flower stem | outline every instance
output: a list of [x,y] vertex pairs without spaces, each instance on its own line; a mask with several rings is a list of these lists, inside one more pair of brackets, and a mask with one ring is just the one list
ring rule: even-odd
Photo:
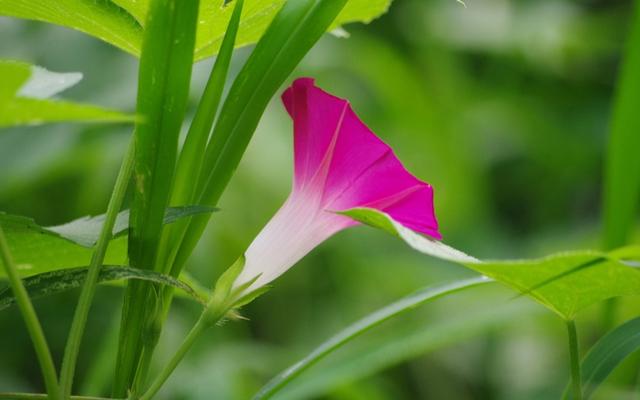
[[179,348],[152,383],[148,390],[144,394],[139,397],[139,400],[150,400],[155,396],[193,345],[202,331],[216,323],[225,313],[216,313],[212,318],[212,303],[210,303],[200,316],[196,323],[189,332]]
[[48,398],[52,400],[57,400],[61,399],[55,366],[41,325],[31,302],[28,294],[18,273],[17,268],[14,262],[2,227],[0,225],[0,256],[16,300],[23,317],[34,346],[37,357],[39,361],[48,394]]
[[572,396],[573,400],[582,400],[581,373],[578,343],[577,332],[574,320],[569,320],[567,323],[571,366],[572,384]]
[[134,158],[134,141],[132,137],[122,163],[108,204],[105,218],[96,247],[91,260],[86,279],[83,286],[75,312],[65,349],[60,378],[61,389],[66,399],[70,396],[72,390],[74,374],[78,355],[87,320],[98,282],[99,273],[103,263],[108,245],[112,237],[112,233],[116,218],[121,207],[131,175]]

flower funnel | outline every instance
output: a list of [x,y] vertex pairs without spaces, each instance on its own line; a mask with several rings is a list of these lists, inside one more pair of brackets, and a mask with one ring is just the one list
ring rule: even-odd
[[401,225],[435,239],[441,239],[434,211],[432,187],[409,173],[394,154],[391,148],[375,135],[355,114],[348,101],[334,96],[315,86],[313,79],[300,77],[283,93],[282,100],[294,123],[294,174],[292,191],[284,204],[253,241],[245,253],[246,263],[234,286],[237,287],[256,278],[249,290],[256,289],[276,279],[314,248],[334,234],[360,222],[339,213],[356,208],[373,209],[384,213]]

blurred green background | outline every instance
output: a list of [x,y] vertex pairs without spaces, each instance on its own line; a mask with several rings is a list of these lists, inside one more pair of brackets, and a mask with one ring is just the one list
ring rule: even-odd
[[[599,247],[602,163],[617,72],[632,2],[611,0],[468,0],[466,8],[453,0],[395,0],[388,14],[368,25],[346,26],[349,39],[328,35],[313,49],[292,77],[314,76],[321,87],[350,100],[361,118],[393,147],[410,171],[435,186],[437,212],[445,241],[480,258],[531,257],[567,249]],[[563,322],[530,300],[514,298],[514,293],[496,284],[462,293],[420,308],[369,333],[312,368],[278,399],[557,399],[570,375]],[[248,321],[228,323],[207,333],[180,366],[159,399],[248,399],[262,384],[344,326],[382,306],[427,285],[473,275],[464,268],[415,254],[398,240],[368,228],[360,227],[341,233],[319,247],[276,283],[273,290],[244,309]],[[103,213],[132,127],[125,125],[58,124],[29,128],[6,129],[0,132],[0,210],[33,217],[42,225],[59,224],[85,215]],[[292,161],[292,125],[278,99],[273,100],[207,233],[190,262],[189,270],[208,286],[240,254],[289,193]],[[137,61],[132,57],[81,33],[44,24],[0,18],[0,58],[24,60],[58,72],[81,71],[85,79],[67,92],[64,97],[129,111],[135,107]],[[122,290],[114,287],[100,287],[81,355],[77,392],[97,395],[109,393]],[[42,391],[38,366],[19,313],[15,308],[0,312],[0,391]],[[59,361],[78,292],[70,292],[35,301],[56,357]],[[177,300],[158,351],[157,364],[168,357],[199,314],[198,305]],[[631,359],[619,368],[599,395],[604,399],[632,398],[638,360]],[[577,319],[584,349],[601,334],[598,322],[600,307],[592,307]],[[191,113],[206,81],[212,60],[195,65],[190,106]],[[632,298],[623,300],[617,320],[632,316],[639,302]],[[249,51],[236,51],[235,72]]]

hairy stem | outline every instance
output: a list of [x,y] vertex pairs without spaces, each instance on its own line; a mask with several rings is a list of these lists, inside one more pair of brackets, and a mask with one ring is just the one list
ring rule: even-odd
[[22,281],[18,273],[17,267],[13,260],[4,232],[0,225],[0,256],[17,303],[31,337],[42,372],[48,394],[48,398],[52,400],[57,400],[61,399],[60,388],[58,384],[56,369],[43,330],[31,301]]
[[103,263],[108,245],[110,241],[117,216],[122,204],[131,176],[134,158],[134,140],[132,139],[129,145],[118,174],[112,194],[107,207],[106,215],[95,250],[93,254],[87,274],[74,315],[64,354],[61,372],[60,381],[62,392],[67,399],[71,393],[75,369],[78,355],[86,325],[87,320],[98,282],[99,273]]
[[225,312],[217,312],[213,309],[211,302],[208,307],[204,310],[195,324],[189,332],[176,352],[154,380],[149,388],[138,400],[151,400],[158,392],[168,379],[202,332],[207,328],[213,325],[222,318]]

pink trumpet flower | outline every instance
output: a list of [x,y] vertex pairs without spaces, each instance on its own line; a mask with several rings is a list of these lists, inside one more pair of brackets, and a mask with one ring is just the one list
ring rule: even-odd
[[294,123],[294,174],[292,191],[283,205],[252,242],[245,254],[245,266],[233,285],[237,287],[258,277],[251,285],[248,291],[264,286],[284,273],[315,247],[339,231],[358,224],[358,222],[337,212],[364,207],[384,212],[394,220],[408,228],[436,239],[441,239],[434,211],[432,186],[416,178],[405,169],[390,147],[375,135],[355,114],[348,101],[334,96],[315,86],[313,78],[299,78],[283,93],[282,100]]

